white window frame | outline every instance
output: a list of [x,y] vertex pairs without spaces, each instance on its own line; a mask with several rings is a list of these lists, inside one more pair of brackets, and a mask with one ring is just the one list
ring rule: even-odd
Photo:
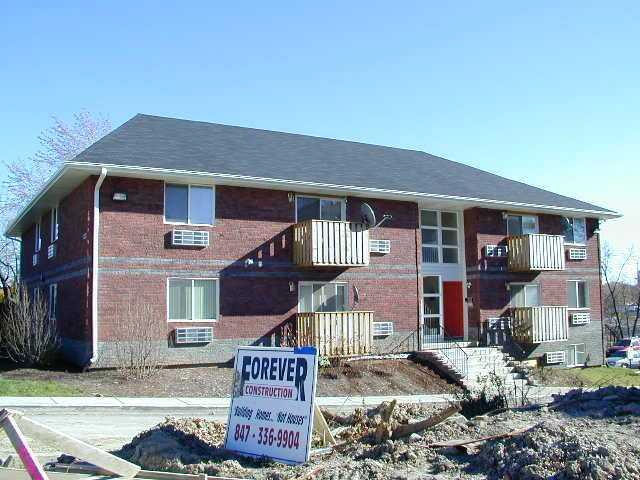
[[322,200],[333,200],[341,202],[341,221],[345,221],[346,217],[346,205],[347,201],[345,197],[320,196],[316,195],[300,194],[296,194],[294,201],[294,207],[295,223],[298,223],[298,207],[297,209],[298,198],[302,197],[305,198],[312,198]]
[[[461,240],[460,223],[460,215],[458,211],[442,210],[438,210],[426,208],[420,208],[419,213],[419,219],[421,239],[420,237],[421,244],[420,248],[421,262],[428,265],[460,265],[461,261],[461,251],[460,244]],[[422,256],[422,247],[437,248],[438,262],[426,262]],[[436,212],[437,226],[422,225],[421,217],[423,211]],[[442,231],[456,231],[457,245],[444,245],[442,239]],[[456,227],[442,227],[442,213],[454,214],[456,217]],[[436,230],[436,239],[437,243],[422,243],[422,230]],[[457,262],[453,263],[443,262],[443,249],[456,250]]]
[[41,225],[41,219],[39,219],[35,224],[35,246],[34,244],[35,249],[35,253],[39,253],[41,249],[42,244]]
[[[215,277],[177,277],[167,277],[166,284],[166,314],[168,323],[215,323],[219,321],[220,313],[220,279]],[[171,279],[184,280],[190,280],[192,283],[192,291],[193,293],[193,281],[204,280],[215,281],[216,289],[215,287],[216,304],[215,319],[170,319],[170,308],[169,304],[170,292],[169,287]],[[195,310],[194,307],[194,295],[192,294],[191,299],[191,309],[192,315]]]
[[[577,220],[582,220],[584,223],[585,238],[585,242],[583,243],[572,241],[574,242],[567,242],[565,239],[565,245],[572,246],[586,246],[587,235],[586,224],[586,218],[584,217],[564,217],[568,220],[571,219],[574,223],[576,219]],[[572,222],[571,227],[573,230],[573,224]],[[575,240],[575,232],[573,236]]]
[[578,367],[585,366],[586,363],[576,363],[576,353],[577,351],[576,347],[580,346],[584,346],[584,352],[585,360],[586,362],[587,352],[586,346],[585,342],[580,344],[573,344],[569,345],[569,348],[567,353],[566,362],[567,367]]
[[[215,226],[216,222],[216,190],[215,185],[190,183],[172,182],[164,181],[163,198],[163,216],[164,224],[175,225],[207,226]],[[191,187],[204,187],[212,189],[212,223],[192,223],[190,217],[191,195]],[[187,210],[187,222],[171,221],[166,219],[166,195],[167,185],[179,185],[188,187]]]
[[[542,306],[541,292],[541,288],[539,283],[524,282],[509,282],[509,304],[511,308],[531,308],[537,306],[527,306],[526,286],[535,286],[538,291],[538,306]],[[512,286],[523,286],[523,292],[525,300],[525,306],[516,306],[514,302],[514,298],[512,292]]]
[[50,320],[55,320],[57,316],[57,284],[53,283],[49,285],[48,308],[48,316]]
[[305,286],[322,285],[323,287],[327,285],[345,285],[345,310],[349,307],[350,302],[349,293],[348,282],[340,281],[329,282],[319,281],[298,281],[298,298],[297,311],[300,313],[324,313],[322,312],[316,312],[315,309],[313,294],[311,298],[312,304],[312,312],[303,312],[301,309],[301,301],[302,289],[301,287]]
[[[572,280],[567,280],[567,305],[568,305],[569,293],[570,289],[572,288],[571,284],[573,284],[573,288],[575,289],[576,299],[579,302],[579,294],[578,283],[585,283],[586,298],[587,302],[590,304],[590,291],[588,283],[584,280],[574,279],[570,279]],[[586,311],[590,310],[590,305],[589,305],[582,307],[572,307],[568,306],[568,310],[571,311]]]
[[59,209],[57,205],[56,207],[52,208],[50,214],[50,243],[53,243],[57,241],[59,237]]
[[[421,307],[421,322],[423,337],[425,334],[424,320],[427,318],[439,318],[439,335],[443,335],[444,327],[444,313],[443,309],[444,305],[443,300],[443,286],[442,275],[432,274],[426,274],[421,276],[421,288],[422,292],[420,309]],[[424,314],[424,298],[439,298],[439,314]],[[438,277],[438,294],[430,293],[428,294],[424,292],[424,277]]]
[[[531,214],[509,213],[508,212],[505,218],[507,232],[507,236],[512,236],[509,231],[509,216],[529,217],[534,219],[535,221],[535,230],[534,234],[538,234],[540,233],[539,222],[539,218],[537,215]],[[521,235],[528,235],[523,233],[522,233]],[[522,225],[522,220],[521,223]]]

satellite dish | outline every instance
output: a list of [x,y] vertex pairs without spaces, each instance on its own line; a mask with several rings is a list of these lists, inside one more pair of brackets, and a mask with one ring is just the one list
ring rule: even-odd
[[371,206],[367,203],[363,203],[360,210],[361,212],[362,221],[366,226],[368,228],[373,228],[376,224],[376,217],[374,212]]

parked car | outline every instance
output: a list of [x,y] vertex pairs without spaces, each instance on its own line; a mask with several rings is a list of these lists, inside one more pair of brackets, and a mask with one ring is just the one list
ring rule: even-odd
[[609,353],[605,361],[607,367],[634,368],[640,368],[640,350],[634,350],[630,348],[622,350],[615,350]]
[[615,351],[631,349],[640,351],[640,337],[631,337],[629,338],[624,338],[617,341],[607,351],[607,357],[611,356],[611,353]]

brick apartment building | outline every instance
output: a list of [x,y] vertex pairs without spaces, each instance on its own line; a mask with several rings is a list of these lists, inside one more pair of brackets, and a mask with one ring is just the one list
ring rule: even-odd
[[[601,220],[619,216],[614,212],[421,152],[330,139],[143,115],[136,116],[65,164],[11,224],[6,234],[22,239],[21,274],[23,282],[44,292],[61,333],[64,354],[77,365],[113,366],[116,344],[133,340],[122,322],[132,322],[130,305],[148,305],[153,311],[158,333],[156,341],[167,364],[227,362],[240,344],[279,345],[297,337],[299,343],[335,342],[342,351],[388,351],[410,338],[416,340],[409,349],[427,348],[434,340],[454,337],[474,343],[507,343],[522,356],[555,365],[599,364],[603,361],[598,227]],[[379,220],[390,215],[380,226],[363,224],[363,204],[370,206]]]

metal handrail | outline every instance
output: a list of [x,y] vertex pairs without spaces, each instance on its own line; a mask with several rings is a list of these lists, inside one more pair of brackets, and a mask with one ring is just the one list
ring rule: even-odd
[[[424,349],[426,345],[434,345],[437,350],[458,370],[462,377],[467,377],[468,373],[468,355],[458,341],[454,337],[450,336],[444,326],[441,325],[439,334],[425,334],[421,331],[422,347]],[[421,324],[419,331],[423,328]]]
[[[405,337],[396,345],[389,350],[388,353],[392,353],[409,352],[415,351],[419,349],[419,342],[417,337],[418,329],[412,331]],[[406,343],[408,348],[401,348]]]

